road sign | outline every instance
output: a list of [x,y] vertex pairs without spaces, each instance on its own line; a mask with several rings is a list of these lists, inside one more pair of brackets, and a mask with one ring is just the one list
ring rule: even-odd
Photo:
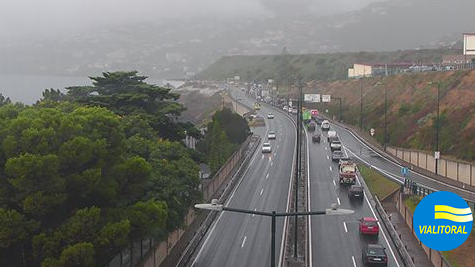
[[434,158],[436,159],[440,159],[440,151],[435,151],[434,154]]
[[331,95],[322,95],[322,100],[321,98],[322,102],[330,102],[331,100]]
[[374,136],[375,132],[375,129],[373,128],[371,128],[370,131],[371,136]]
[[401,167],[401,173],[404,177],[409,173],[409,169],[406,167]]
[[316,103],[320,102],[320,94],[304,94],[304,101],[307,102],[316,102]]

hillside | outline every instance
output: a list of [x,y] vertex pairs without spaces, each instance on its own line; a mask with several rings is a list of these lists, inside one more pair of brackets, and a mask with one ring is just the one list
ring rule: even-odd
[[[433,151],[435,147],[437,98],[437,83],[440,83],[440,115],[440,149],[443,154],[471,161],[475,160],[475,89],[475,70],[470,71],[454,71],[423,73],[408,75],[389,76],[381,80],[377,78],[368,78],[360,80],[347,80],[331,82],[321,82],[313,85],[308,91],[326,94],[330,94],[334,97],[342,97],[343,115],[344,122],[357,126],[359,125],[360,100],[360,91],[363,84],[363,126],[366,132],[372,127],[376,130],[376,137],[379,142],[383,141],[384,119],[384,97],[385,87],[388,91],[388,123],[389,143],[394,146],[412,148]],[[328,109],[332,115],[338,115],[338,106],[335,102],[330,104],[318,104],[321,110]],[[375,86],[380,80],[381,84]]]
[[257,80],[266,81],[270,78],[281,77],[287,77],[291,73],[295,73],[299,70],[305,81],[320,80],[327,81],[338,80],[347,78],[347,69],[355,63],[361,62],[368,63],[401,62],[422,62],[426,63],[435,62],[441,62],[443,54],[447,54],[456,53],[454,51],[442,48],[438,49],[408,50],[389,52],[365,52],[347,53],[293,55],[287,54],[281,55],[231,56],[223,57],[203,71],[196,78],[206,80],[221,80],[238,75],[243,79],[249,81]]
[[[0,74],[40,74],[76,76],[80,77],[98,73],[106,69],[136,69],[150,77],[159,78],[176,78],[193,75],[221,57],[228,55],[260,55],[279,54],[285,46],[290,53],[301,54],[370,51],[389,51],[401,49],[434,48],[452,45],[461,39],[461,33],[474,31],[475,19],[475,1],[457,0],[448,1],[442,0],[421,1],[417,0],[394,0],[374,2],[363,8],[349,12],[326,16],[320,12],[318,1],[279,1],[261,0],[266,3],[264,14],[229,17],[218,16],[181,18],[163,21],[159,15],[149,23],[128,24],[119,26],[99,27],[82,32],[73,32],[49,39],[33,40],[13,40],[6,38],[0,45]],[[323,4],[327,7],[337,6],[336,0]],[[331,70],[321,74],[324,78]],[[30,29],[29,34],[35,35]]]

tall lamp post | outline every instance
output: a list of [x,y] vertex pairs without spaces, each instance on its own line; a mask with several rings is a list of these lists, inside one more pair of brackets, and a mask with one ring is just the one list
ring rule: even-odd
[[322,211],[295,212],[281,213],[274,211],[270,212],[256,211],[226,207],[218,203],[218,199],[213,199],[211,204],[196,204],[195,208],[207,210],[218,211],[226,211],[247,214],[259,215],[262,216],[271,217],[271,267],[275,267],[275,247],[276,217],[299,216],[326,215],[347,215],[355,212],[352,210],[342,209],[338,209],[336,204],[332,204],[332,207]]
[[[437,84],[437,112],[436,131],[436,150],[434,154],[435,162],[435,174],[438,174],[438,163],[440,155],[439,146],[439,141],[440,121],[440,91],[441,83],[439,80],[436,84]],[[433,82],[428,82],[429,85],[435,84]]]
[[342,98],[340,97],[333,97],[333,99],[339,100],[339,118],[340,124],[343,120],[342,119]]
[[359,122],[360,130],[363,131],[363,86],[364,80],[361,80],[360,95],[360,118]]

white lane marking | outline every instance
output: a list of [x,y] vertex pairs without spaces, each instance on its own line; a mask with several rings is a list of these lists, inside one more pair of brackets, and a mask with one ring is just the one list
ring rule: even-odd
[[336,186],[336,183],[334,179],[333,182],[334,186]]
[[[395,255],[393,250],[387,238],[384,230],[381,226],[380,222],[378,220],[378,226],[382,233],[387,245],[388,246],[393,257],[395,261],[397,266],[400,267],[400,266]],[[378,218],[375,213],[373,208],[367,197],[367,194],[364,194],[364,197],[374,217],[374,218]],[[357,181],[360,186],[361,184],[359,180],[359,177],[357,174]]]
[[329,167],[330,171],[332,171],[332,167],[330,165]]
[[272,160],[270,165],[272,166],[273,165],[273,161]]
[[[229,203],[232,199],[235,193],[244,179],[244,178],[253,164],[258,155],[257,148],[256,151],[245,171],[241,177],[240,181],[239,182],[235,187],[230,196],[228,200],[226,201],[225,206],[228,206]],[[223,215],[226,212],[221,212],[221,213],[218,218],[209,232],[198,253],[193,262],[192,266],[195,265],[195,264],[206,246],[206,245],[210,238],[216,227],[216,226],[221,219]],[[239,173],[239,169],[238,171],[235,173]]]
[[[255,217],[255,214],[252,214],[252,217]],[[253,210],[256,211],[256,209]]]
[[341,205],[340,199],[337,197],[338,206],[339,205]]
[[329,161],[329,156],[327,154],[327,158]]
[[327,146],[326,148],[325,146],[325,150],[328,150]]
[[343,222],[344,229],[347,234],[348,232],[348,231],[347,227],[346,222]]
[[[339,126],[337,126],[341,129],[351,134],[357,141],[368,149],[372,151],[388,162],[398,167],[404,167],[398,163],[397,163],[383,155],[382,155],[368,146],[352,133],[352,132],[345,129]],[[469,194],[475,194],[474,192],[455,186],[449,185],[451,184],[446,184],[420,173],[415,172],[417,173],[416,174],[431,181],[439,184],[445,186],[458,190],[462,191]]]
[[242,242],[241,247],[241,248],[244,247],[245,242],[247,238],[247,236],[245,236]]
[[352,260],[354,267],[357,267],[356,262],[354,256],[352,256]]
[[269,172],[266,176],[266,178],[267,180],[269,176]]
[[264,153],[262,156],[262,159],[264,159]]
[[261,189],[260,194],[261,196],[263,193],[263,189]]
[[273,160],[272,159],[271,155],[269,158],[269,161]]
[[274,152],[274,156],[276,156],[276,152]]

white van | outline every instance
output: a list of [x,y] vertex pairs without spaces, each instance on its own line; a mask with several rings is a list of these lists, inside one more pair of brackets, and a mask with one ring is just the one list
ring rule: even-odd
[[321,125],[322,132],[323,131],[329,131],[330,129],[330,124],[328,120],[324,120]]

